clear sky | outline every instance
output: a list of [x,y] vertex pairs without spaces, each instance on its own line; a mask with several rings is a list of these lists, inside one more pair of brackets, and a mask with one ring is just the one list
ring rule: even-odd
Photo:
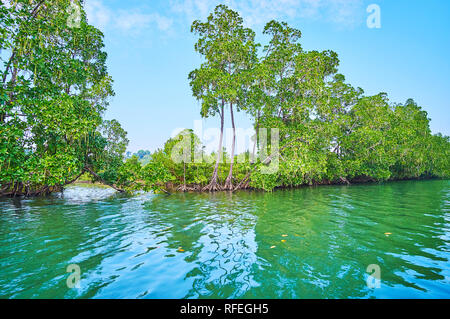
[[[89,22],[104,31],[109,71],[114,80],[115,93],[105,117],[118,119],[127,132],[130,140],[129,150],[134,152],[140,149],[156,150],[178,128],[193,128],[195,120],[200,120],[200,105],[192,96],[187,78],[188,73],[200,65],[201,59],[194,50],[195,36],[190,33],[190,26],[193,20],[205,18],[217,4],[223,3],[240,12],[246,25],[256,31],[258,40],[265,41],[261,34],[264,24],[272,19],[287,22],[302,31],[302,46],[308,50],[320,50],[331,49],[338,53],[340,60],[340,71],[353,86],[363,88],[366,94],[388,93],[391,102],[405,102],[407,98],[412,98],[428,112],[432,131],[450,135],[449,125],[450,121],[450,0],[411,1],[403,0],[285,0],[272,1],[264,0],[229,1],[185,0],[86,0]],[[381,15],[381,28],[371,28],[367,27],[367,7],[371,4],[379,5]],[[237,126],[246,129],[251,126],[250,121],[243,113],[236,117]],[[204,128],[218,126],[217,118],[203,121]],[[226,117],[226,126],[230,127],[230,120]]]

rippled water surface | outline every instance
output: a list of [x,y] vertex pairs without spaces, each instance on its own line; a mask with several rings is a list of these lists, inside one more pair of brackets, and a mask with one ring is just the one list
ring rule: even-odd
[[[5,298],[370,298],[450,298],[450,181],[434,181],[402,182],[344,187],[335,186],[276,191],[272,193],[250,192],[206,194],[140,195],[129,197],[115,194],[113,190],[100,188],[70,187],[63,194],[41,199],[0,199],[0,297]],[[68,289],[66,282],[69,275],[66,271],[69,264],[78,264],[81,271],[80,288]],[[381,271],[381,288],[368,288],[367,266],[377,264]]]

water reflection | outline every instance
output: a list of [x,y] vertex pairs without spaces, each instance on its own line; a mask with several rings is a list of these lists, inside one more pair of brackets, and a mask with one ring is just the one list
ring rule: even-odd
[[[271,193],[249,192],[206,194],[175,194],[170,196],[146,194],[131,196],[118,195],[108,189],[71,188],[61,195],[40,199],[16,200],[0,200],[0,267],[0,297],[19,298],[276,298],[411,298],[448,298],[450,278],[450,181],[422,181],[340,187],[324,187],[279,191]],[[66,266],[74,263],[80,265],[82,272],[81,289],[68,289],[66,285]],[[380,289],[369,289],[366,284],[368,264],[378,264],[381,268],[382,284]]]

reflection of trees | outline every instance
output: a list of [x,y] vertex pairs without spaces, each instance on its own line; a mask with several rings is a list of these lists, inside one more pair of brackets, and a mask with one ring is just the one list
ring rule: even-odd
[[[448,223],[443,215],[448,208],[443,207],[448,199],[448,193],[442,192],[444,182],[433,181],[429,184],[422,182],[389,183],[384,185],[368,185],[349,187],[330,187],[306,188],[293,191],[285,191],[267,195],[269,200],[259,202],[260,206],[255,208],[259,220],[255,229],[259,260],[265,260],[259,264],[254,265],[254,280],[262,284],[245,295],[247,297],[278,297],[337,298],[370,296],[373,292],[366,287],[366,269],[369,264],[379,264],[382,270],[382,280],[384,287],[399,285],[423,290],[428,285],[424,280],[430,280],[444,289],[446,265],[448,253],[445,249],[449,244],[443,239],[448,237]],[[376,290],[374,294],[395,296],[395,290],[388,288]],[[280,243],[281,234],[288,234],[286,243]],[[384,232],[393,232],[388,238]],[[276,249],[270,249],[270,245],[276,245]]]
[[[374,225],[367,233],[367,244],[376,249],[377,255],[377,260],[383,271],[382,280],[390,287],[400,285],[426,292],[431,284],[437,293],[439,285],[444,292],[447,285],[445,271],[448,277],[448,233],[449,227],[447,211],[449,195],[448,190],[445,186],[449,181],[423,181],[419,182],[409,182],[389,183],[384,185],[371,187],[371,201],[373,205],[371,214],[365,209],[364,218],[372,220]],[[374,293],[395,296],[395,291],[391,287]],[[387,237],[383,234],[390,231],[394,234]],[[376,220],[371,216],[377,216]]]
[[[247,293],[244,297],[253,298],[315,298],[324,296],[324,290],[336,280],[330,275],[338,271],[328,255],[330,243],[323,227],[327,221],[323,219],[327,214],[330,200],[326,190],[333,189],[321,187],[320,189],[312,188],[304,188],[296,190],[279,191],[272,194],[263,194],[262,199],[255,208],[258,220],[255,230],[258,249],[259,263],[253,266],[254,280],[261,285]],[[281,235],[288,235],[286,238]],[[282,240],[287,240],[283,244]]]
[[381,267],[383,288],[372,292],[362,285],[360,291],[365,295],[396,296],[396,290],[389,287],[400,286],[417,289],[417,292],[426,291],[422,279],[444,283],[445,277],[441,272],[446,268],[445,263],[447,259],[442,257],[444,253],[441,248],[447,245],[439,236],[445,235],[446,223],[443,214],[442,204],[446,200],[442,193],[442,185],[440,181],[425,182],[411,182],[388,183],[383,185],[362,185],[348,189],[347,196],[335,201],[335,206],[339,211],[346,212],[347,217],[341,232],[347,236],[339,240],[342,248],[338,253],[338,257],[353,260],[355,270],[353,275],[355,283],[363,281],[366,267],[370,264],[377,264]]
[[[273,193],[249,192],[206,194],[180,194],[155,196],[102,198],[98,201],[75,202],[70,199],[47,198],[21,201],[3,200],[0,204],[0,256],[2,297],[136,297],[140,295],[150,297],[270,298],[275,297],[337,298],[379,296],[386,297],[409,297],[395,294],[399,291],[410,293],[415,297],[432,287],[435,294],[427,293],[426,297],[441,297],[447,291],[449,240],[449,200],[448,181],[423,181],[365,185],[346,187],[322,187],[277,191]],[[69,263],[80,264],[84,281],[81,292],[68,290],[65,284],[66,268]],[[371,292],[366,286],[366,268],[370,263],[381,266],[382,288]]]
[[192,280],[192,288],[184,297],[191,298],[212,297],[223,298],[238,297],[250,288],[251,282],[249,275],[250,268],[256,259],[253,227],[255,223],[255,216],[248,212],[249,202],[242,203],[240,196],[222,193],[213,194],[178,194],[162,199],[154,200],[146,205],[146,209],[153,211],[151,223],[158,223],[167,231],[166,236],[168,247],[175,253],[181,246],[186,256],[184,260],[193,265],[186,273],[185,280]]
[[[66,285],[66,267],[73,263],[80,265],[82,272],[82,280],[86,280],[84,287],[88,288],[86,284],[96,284],[89,281],[89,273],[98,267],[105,258],[117,250],[117,240],[122,234],[120,230],[124,227],[123,221],[119,216],[112,218],[107,217],[116,213],[118,209],[108,203],[116,202],[117,198],[105,198],[100,202],[80,202],[49,196],[51,197],[20,200],[7,199],[0,202],[1,212],[0,223],[2,227],[0,234],[0,266],[2,270],[0,276],[1,296],[16,298],[68,298],[80,296],[85,290],[80,291],[68,289]],[[88,296],[92,296],[96,291],[90,291]]]
[[[186,274],[185,280],[192,280],[192,288],[185,297],[242,297],[327,298],[366,297],[378,294],[395,295],[395,290],[380,289],[373,291],[366,287],[367,265],[378,264],[382,270],[382,287],[399,285],[422,290],[420,280],[427,280],[443,283],[445,270],[448,224],[443,216],[448,207],[443,207],[449,195],[442,192],[442,182],[435,181],[430,184],[413,182],[365,185],[349,187],[324,187],[279,191],[273,193],[241,192],[232,195],[220,194],[189,194],[172,196],[167,198],[161,197],[147,208],[157,213],[150,218],[163,227],[169,227],[167,241],[172,252],[181,247],[186,250],[185,262],[192,264]],[[394,233],[388,237],[385,232]]]

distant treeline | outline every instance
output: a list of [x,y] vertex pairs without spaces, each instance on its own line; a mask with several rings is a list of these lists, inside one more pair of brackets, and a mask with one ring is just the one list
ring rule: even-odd
[[151,159],[151,152],[148,150],[140,150],[135,153],[133,153],[129,151],[127,151],[125,155],[125,159],[128,159],[134,156],[136,156],[140,162],[140,163],[144,165],[148,163]]

